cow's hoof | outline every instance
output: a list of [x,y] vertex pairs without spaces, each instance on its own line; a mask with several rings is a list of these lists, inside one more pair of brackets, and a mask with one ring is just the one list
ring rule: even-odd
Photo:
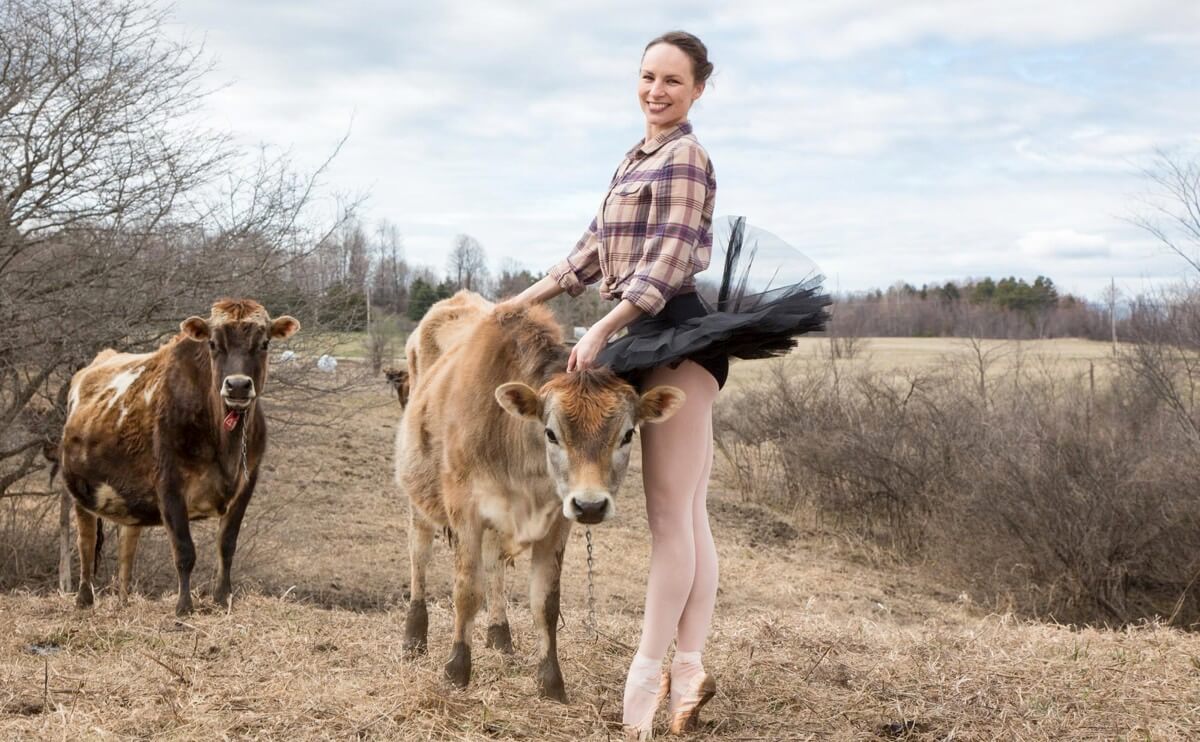
[[427,652],[428,613],[424,599],[410,602],[406,618],[404,648],[405,652],[410,656],[421,655]]
[[537,678],[539,695],[540,697],[564,703],[568,702],[563,680],[558,663],[554,660],[543,660],[539,666]]
[[447,677],[452,683],[461,688],[465,688],[469,683],[471,671],[471,664],[470,649],[464,642],[455,642],[452,648],[451,656],[444,669]]
[[177,603],[175,610],[175,615],[178,617],[184,617],[193,613],[193,604],[189,595],[185,598],[181,597]]
[[505,623],[489,625],[487,630],[486,645],[489,648],[494,648],[505,654],[513,654],[514,650],[509,623]]
[[230,590],[224,589],[219,589],[214,595],[214,603],[219,609],[228,610],[231,608],[231,600],[232,594]]
[[81,609],[93,607],[94,601],[94,594],[91,586],[84,586],[79,589],[76,596],[75,603],[76,607]]

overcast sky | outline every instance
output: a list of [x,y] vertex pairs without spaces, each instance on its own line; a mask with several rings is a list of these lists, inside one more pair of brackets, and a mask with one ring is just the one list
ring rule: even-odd
[[249,145],[263,143],[291,149],[300,167],[314,167],[348,131],[349,139],[327,174],[328,190],[366,194],[365,221],[390,220],[403,233],[408,259],[441,268],[455,233],[476,236],[495,263],[506,256],[539,273],[566,253],[595,213],[613,169],[645,130],[634,92],[642,46],[662,31],[683,27],[705,40],[717,73],[691,115],[697,136],[710,153],[718,180],[717,214],[744,214],[815,260],[841,291],[987,275],[1050,276],[1063,288],[1096,298],[1112,276],[1127,294],[1182,275],[1184,265],[1127,222],[1148,184],[1140,173],[1158,149],[1196,154],[1200,146],[1200,3],[1195,0],[984,1],[906,2],[900,0],[575,2],[292,0],[187,0],[174,6],[178,31],[203,44],[216,63],[213,81],[226,84],[209,99],[210,123]]

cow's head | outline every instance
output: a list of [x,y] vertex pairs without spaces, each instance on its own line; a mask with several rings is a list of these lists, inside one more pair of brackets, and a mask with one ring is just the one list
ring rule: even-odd
[[181,323],[181,331],[191,339],[207,343],[211,359],[214,390],[220,397],[227,411],[247,410],[264,388],[270,339],[287,338],[300,329],[300,323],[288,315],[271,320],[264,307],[252,300],[223,300],[213,304],[209,319],[193,316]]
[[398,396],[399,403],[402,408],[407,406],[410,390],[411,379],[407,370],[390,367],[383,369],[385,377]]
[[593,525],[609,518],[615,513],[614,497],[625,475],[635,428],[643,422],[657,423],[668,419],[685,401],[683,390],[668,386],[658,386],[639,396],[632,387],[606,368],[556,375],[538,391],[520,382],[505,383],[496,389],[495,395],[500,405],[512,415],[543,427],[548,470],[557,487],[565,518]]

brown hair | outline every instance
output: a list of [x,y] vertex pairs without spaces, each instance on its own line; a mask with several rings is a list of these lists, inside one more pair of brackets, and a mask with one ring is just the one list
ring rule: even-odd
[[708,59],[707,49],[704,43],[694,35],[685,31],[679,30],[665,33],[649,42],[644,49],[643,55],[652,47],[661,43],[666,43],[674,46],[684,52],[692,60],[693,73],[696,83],[705,83],[713,72],[713,65]]

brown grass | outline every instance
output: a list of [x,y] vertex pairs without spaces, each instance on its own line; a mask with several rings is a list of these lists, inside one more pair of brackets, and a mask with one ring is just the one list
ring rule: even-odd
[[[138,562],[139,595],[125,608],[106,590],[93,611],[75,611],[71,599],[34,580],[0,596],[0,739],[156,738],[169,739],[618,739],[622,678],[637,638],[648,552],[638,461],[634,460],[614,523],[595,529],[600,639],[586,632],[583,530],[573,531],[565,560],[560,654],[571,702],[568,706],[537,700],[533,678],[535,645],[524,587],[528,559],[517,560],[510,611],[517,654],[509,659],[485,648],[477,635],[473,684],[465,691],[453,690],[440,676],[450,637],[449,553],[439,543],[430,577],[430,656],[412,662],[400,650],[407,575],[405,504],[388,485],[396,402],[382,381],[378,390],[347,402],[366,405],[349,427],[301,432],[273,443],[268,471],[246,522],[253,532],[234,574],[239,593],[231,613],[202,612],[179,624],[171,616],[173,572],[161,532],[148,539]],[[706,663],[720,684],[697,738],[741,740],[832,739],[1189,739],[1200,733],[1200,637],[1152,624],[1116,631],[1073,629],[994,615],[861,547],[717,490],[710,505],[722,563],[721,593]],[[210,546],[201,546],[196,584],[203,584],[214,563]]]

